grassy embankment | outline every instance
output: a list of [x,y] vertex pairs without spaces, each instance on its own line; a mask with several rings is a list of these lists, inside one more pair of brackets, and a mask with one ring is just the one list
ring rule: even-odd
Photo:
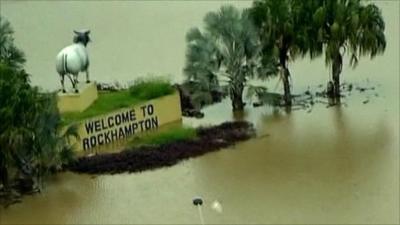
[[[124,150],[118,153],[100,154],[88,157],[81,157],[75,162],[69,165],[68,169],[75,172],[93,174],[112,174],[128,172],[138,172],[172,166],[186,159],[200,156],[212,152],[232,146],[238,142],[247,140],[255,135],[255,130],[252,124],[245,122],[226,122],[217,126],[205,127],[201,127],[191,131],[196,135],[195,138],[184,135],[177,135],[189,131],[184,128],[179,132],[166,134],[150,139],[153,145],[141,145],[137,147],[128,147]],[[179,137],[190,138],[185,140],[173,141],[167,139],[172,137]],[[155,140],[159,141],[160,145],[154,145]],[[165,143],[164,139],[171,142]]]
[[138,136],[133,139],[132,140],[129,145],[131,147],[138,147],[144,145],[154,145],[158,146],[186,140],[191,140],[196,138],[197,137],[197,133],[195,128],[189,127],[176,127],[166,130],[151,132],[146,133]]
[[79,121],[96,116],[102,115],[118,109],[131,106],[135,104],[163,96],[171,94],[174,92],[174,88],[171,85],[166,79],[158,78],[150,78],[152,79],[140,80],[135,81],[134,85],[130,86],[128,89],[114,92],[99,92],[99,96],[97,100],[88,108],[82,112],[66,113],[62,113],[63,125],[67,125],[73,122]]

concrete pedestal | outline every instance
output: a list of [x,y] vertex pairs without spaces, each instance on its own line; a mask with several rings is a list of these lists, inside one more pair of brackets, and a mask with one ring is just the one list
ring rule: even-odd
[[90,82],[92,83],[79,83],[78,86],[79,93],[73,93],[73,90],[68,90],[68,92],[63,94],[61,90],[58,94],[58,106],[60,113],[69,112],[81,112],[88,108],[98,97],[97,88],[94,82]]

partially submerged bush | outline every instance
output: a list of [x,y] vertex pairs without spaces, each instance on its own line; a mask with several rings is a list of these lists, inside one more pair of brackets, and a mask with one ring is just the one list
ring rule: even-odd
[[168,80],[158,77],[154,78],[146,79],[137,79],[133,85],[129,87],[129,90],[130,94],[136,98],[143,100],[149,100],[163,96],[171,94],[174,92],[174,89]]

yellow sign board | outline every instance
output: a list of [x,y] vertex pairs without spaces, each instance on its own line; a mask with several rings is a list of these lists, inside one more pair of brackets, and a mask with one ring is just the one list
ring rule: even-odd
[[98,97],[98,94],[96,84],[92,82],[88,84],[84,83],[78,85],[79,93],[75,93],[70,91],[66,93],[61,93],[63,92],[58,93],[58,106],[60,113],[69,112],[81,112],[88,108]]

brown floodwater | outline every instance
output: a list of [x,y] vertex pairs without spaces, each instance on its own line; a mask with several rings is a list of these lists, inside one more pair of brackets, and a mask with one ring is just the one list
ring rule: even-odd
[[[345,81],[366,86],[371,85],[377,89],[360,93],[356,91],[344,100],[345,105],[328,108],[321,103],[308,110],[295,110],[290,113],[275,111],[268,107],[252,108],[250,102],[242,115],[232,115],[228,100],[204,109],[206,116],[202,119],[183,118],[183,124],[196,126],[207,124],[216,124],[226,120],[247,119],[256,125],[258,137],[229,148],[194,159],[187,160],[172,167],[132,174],[90,176],[71,173],[62,173],[50,178],[41,194],[24,197],[22,203],[13,205],[6,209],[0,208],[0,224],[82,224],[111,223],[120,224],[185,224],[200,223],[199,215],[191,202],[193,197],[199,195],[204,198],[203,214],[206,223],[236,224],[285,223],[378,224],[399,223],[399,50],[400,3],[396,1],[375,1],[383,12],[387,27],[386,33],[388,44],[385,54],[372,60],[364,58],[355,70],[345,67],[343,72]],[[32,82],[46,89],[56,89],[58,82],[54,67],[54,57],[59,49],[70,42],[72,29],[76,27],[91,27],[94,41],[90,47],[92,76],[94,80],[127,82],[141,75],[152,74],[171,74],[172,80],[177,81],[182,79],[181,70],[184,64],[185,32],[192,26],[201,24],[201,19],[207,11],[216,9],[224,2],[204,1],[106,1],[1,1],[1,14],[7,17],[14,26],[16,42],[27,53],[27,69],[32,75]],[[327,81],[328,71],[322,58],[312,62],[308,59],[300,59],[291,65],[295,92],[299,93]],[[223,210],[220,214],[211,208],[211,204],[215,199],[221,203]],[[246,1],[229,1],[241,8],[251,4]],[[275,90],[276,80],[271,80],[267,86]],[[282,91],[278,85],[277,91]]]

